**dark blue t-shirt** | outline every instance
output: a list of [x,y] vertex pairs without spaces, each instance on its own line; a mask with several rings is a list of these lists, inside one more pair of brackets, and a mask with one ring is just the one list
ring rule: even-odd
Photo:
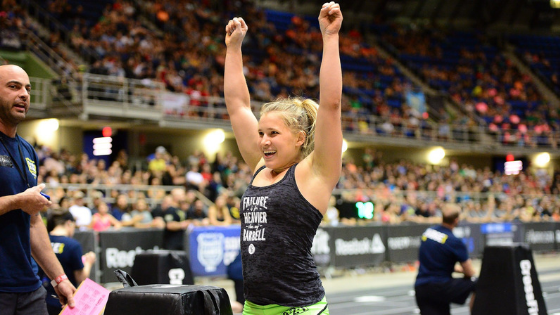
[[[41,284],[36,272],[36,266],[31,255],[30,240],[30,216],[18,208],[0,216],[0,292],[30,292],[38,289]],[[31,145],[20,137],[11,138],[0,132],[1,139],[0,144],[0,197],[15,195],[25,191],[28,187],[26,180],[30,187],[37,186],[38,160],[36,153]],[[16,165],[25,173],[26,181],[21,175]],[[20,154],[20,147],[23,154],[23,160]]]
[[444,282],[452,279],[452,274],[454,270],[454,266],[458,262],[462,263],[469,259],[467,248],[460,239],[453,235],[451,230],[440,225],[428,228],[422,235],[422,242],[419,251],[419,271],[416,280],[415,287],[427,283],[440,282]]
[[[76,287],[79,285],[76,281],[74,272],[78,270],[82,270],[84,267],[82,259],[82,249],[79,242],[71,238],[63,236],[49,235],[52,248],[63,268],[65,273],[68,277],[69,281]],[[54,289],[48,280],[48,279],[43,280],[49,284],[46,285],[47,291],[47,303],[56,307],[61,307],[59,300],[51,296],[56,294]]]

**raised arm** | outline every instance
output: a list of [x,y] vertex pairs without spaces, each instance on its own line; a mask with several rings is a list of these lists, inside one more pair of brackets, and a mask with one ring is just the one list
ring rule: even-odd
[[226,27],[226,37],[225,41],[227,48],[225,63],[224,84],[224,92],[226,105],[236,140],[240,151],[244,160],[251,168],[254,171],[262,156],[258,147],[258,123],[256,118],[251,109],[249,92],[243,71],[243,64],[241,46],[248,28],[245,22],[242,18],[235,18],[230,20]]
[[320,100],[316,125],[315,142],[315,147],[312,159],[312,171],[324,180],[334,188],[339,178],[341,170],[342,140],[341,115],[342,73],[339,52],[339,32],[343,18],[339,4],[332,2],[323,4],[319,17],[319,22],[322,34],[323,42],[323,54],[320,72]]

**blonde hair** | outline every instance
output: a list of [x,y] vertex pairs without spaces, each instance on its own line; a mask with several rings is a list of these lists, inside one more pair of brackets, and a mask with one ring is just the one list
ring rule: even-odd
[[314,143],[315,125],[317,117],[317,113],[319,105],[313,100],[299,97],[288,97],[290,98],[280,99],[263,105],[260,112],[261,117],[265,114],[271,112],[279,112],[281,115],[286,125],[295,133],[302,131],[305,133],[305,140],[301,148],[301,153],[303,158],[307,157],[314,149]]

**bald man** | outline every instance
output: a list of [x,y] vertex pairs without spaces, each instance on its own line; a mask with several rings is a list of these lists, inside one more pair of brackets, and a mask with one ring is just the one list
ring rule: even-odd
[[51,205],[50,201],[40,193],[45,184],[37,185],[38,163],[37,154],[31,145],[16,133],[18,124],[25,119],[30,106],[30,97],[31,85],[27,73],[20,67],[13,65],[2,65],[0,69],[0,314],[5,315],[39,315],[47,314],[45,299],[46,291],[38,277],[36,261],[52,281],[61,303],[74,307],[74,301],[72,296],[76,289],[68,280],[51,247],[48,234],[39,214],[40,211]]
[[[442,221],[441,225],[430,227],[422,234],[422,241],[419,251],[419,271],[415,283],[416,301],[422,315],[450,315],[450,303],[463,304],[474,290],[476,282],[472,278],[475,274],[466,246],[461,240],[453,235],[452,231],[459,223],[460,207],[455,204],[444,204],[442,211]],[[452,272],[462,273],[464,278],[452,278]],[[474,293],[471,302],[471,310],[474,299]]]

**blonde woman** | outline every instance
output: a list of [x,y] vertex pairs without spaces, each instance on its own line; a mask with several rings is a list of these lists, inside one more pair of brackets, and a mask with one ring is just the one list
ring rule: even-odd
[[329,314],[325,293],[310,251],[314,235],[328,207],[330,197],[341,173],[342,134],[341,127],[341,108],[342,78],[339,51],[339,32],[343,18],[339,5],[333,2],[323,4],[319,16],[319,21],[323,42],[323,58],[320,71],[320,107],[313,100],[298,98],[282,99],[263,105],[259,121],[252,113],[248,88],[243,73],[242,42],[249,28],[242,18],[233,18],[226,27],[225,101],[239,149],[245,161],[253,171],[253,178],[241,201],[241,250],[243,269],[245,303],[243,314],[325,314]]

